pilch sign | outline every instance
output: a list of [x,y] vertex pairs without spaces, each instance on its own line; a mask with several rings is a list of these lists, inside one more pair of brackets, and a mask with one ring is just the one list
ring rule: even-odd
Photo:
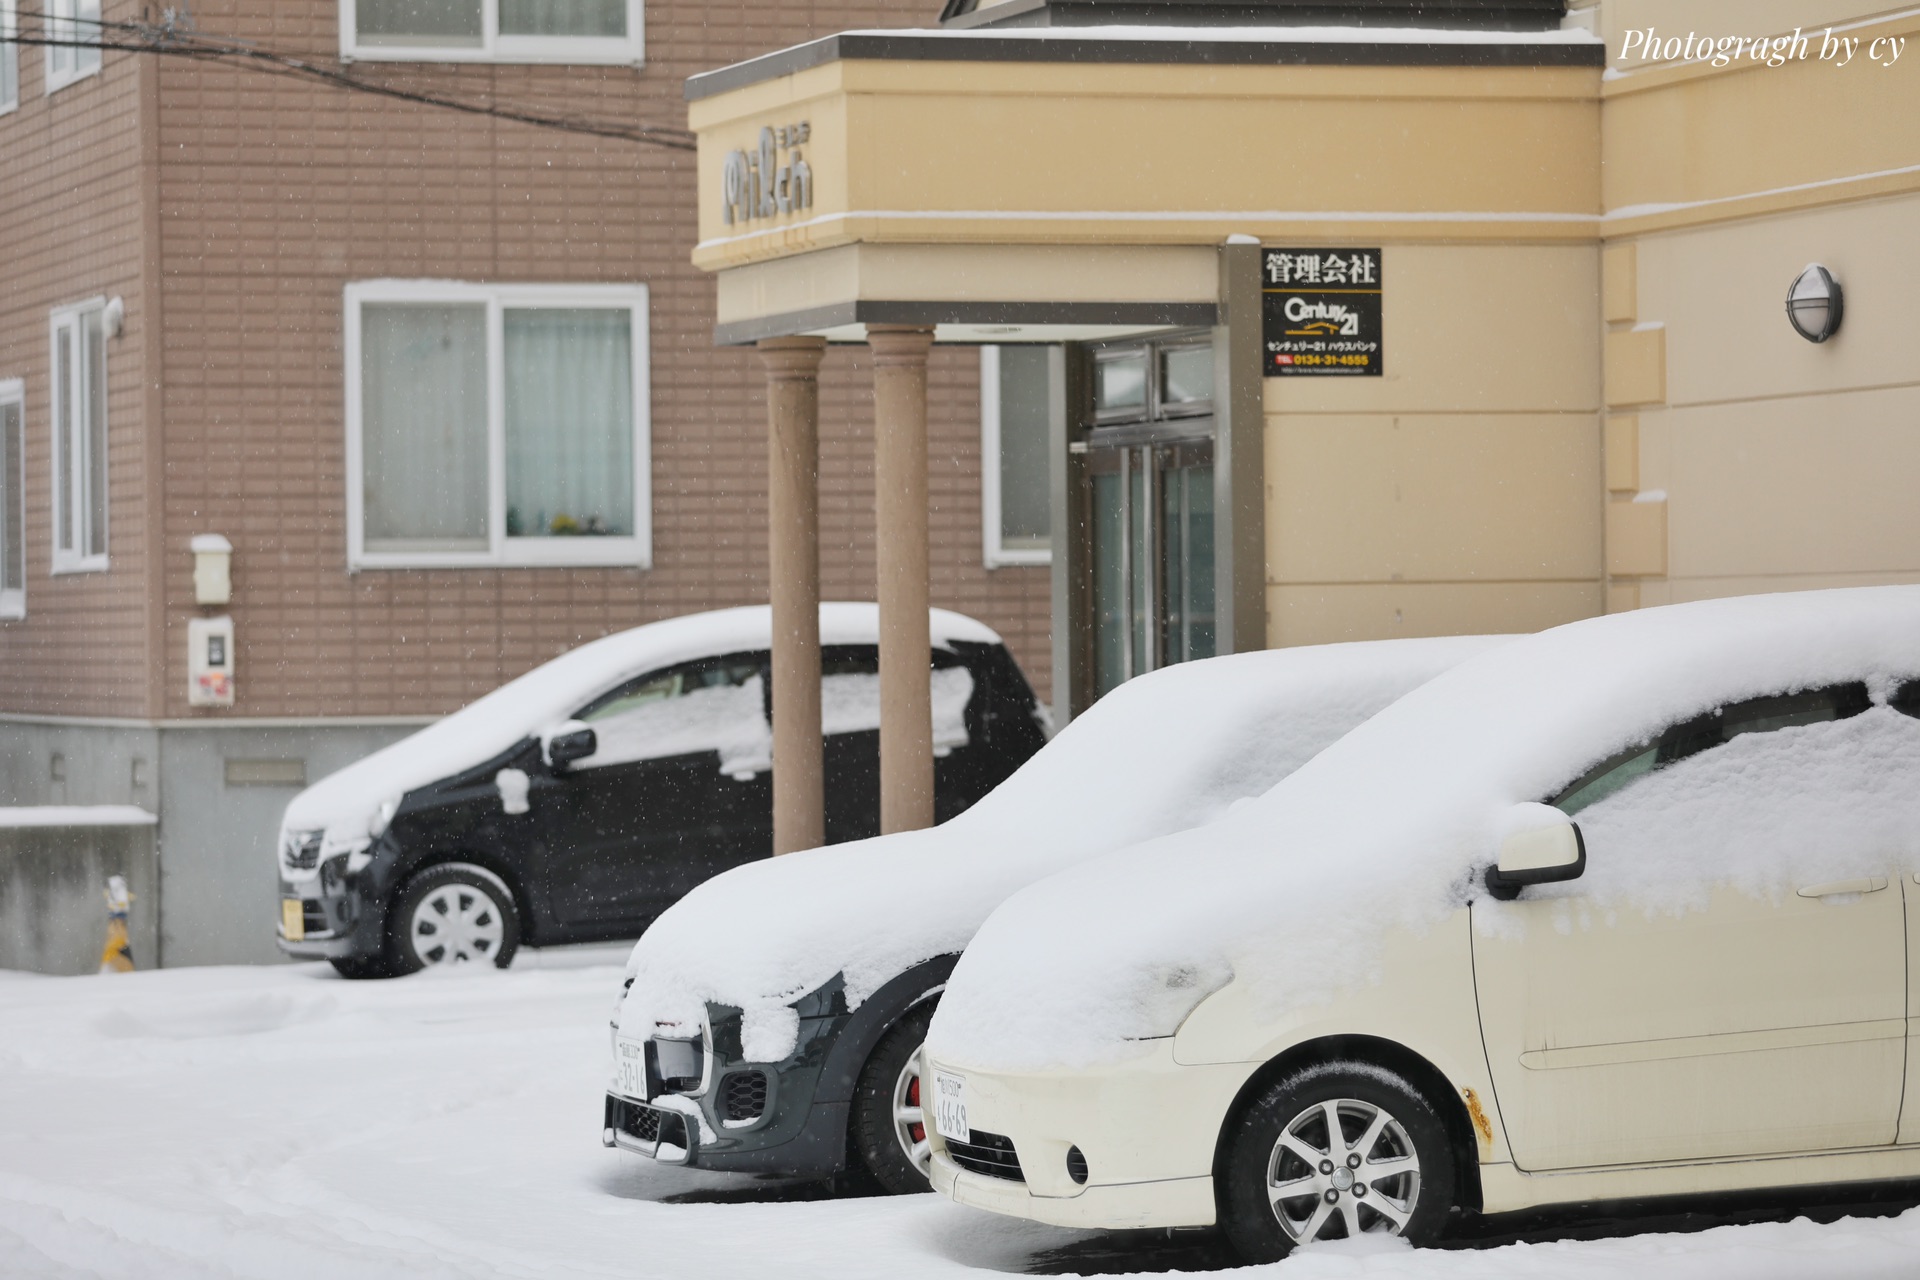
[[800,149],[810,138],[810,122],[802,121],[796,124],[762,127],[755,151],[735,150],[725,156],[722,169],[723,221],[728,226],[805,210],[812,206],[812,172]]

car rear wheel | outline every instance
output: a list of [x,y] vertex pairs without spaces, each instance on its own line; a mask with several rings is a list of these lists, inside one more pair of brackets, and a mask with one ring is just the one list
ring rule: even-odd
[[1221,1195],[1223,1225],[1230,1243],[1249,1263],[1279,1260],[1303,1243],[1371,1234],[1401,1235],[1416,1245],[1430,1244],[1444,1225],[1453,1206],[1455,1183],[1453,1152],[1444,1122],[1418,1090],[1395,1074],[1367,1064],[1340,1061],[1295,1072],[1272,1085],[1246,1110],[1230,1140]]
[[926,1001],[908,1011],[882,1038],[863,1067],[854,1098],[850,1138],[854,1157],[887,1194],[903,1194],[927,1190],[930,1153],[926,1135],[927,1117],[921,1102],[921,1051],[936,1002]]
[[473,864],[453,863],[431,867],[414,878],[399,897],[391,919],[395,971],[405,973],[469,963],[489,963],[504,969],[510,962],[519,944],[520,926],[512,895],[497,875]]

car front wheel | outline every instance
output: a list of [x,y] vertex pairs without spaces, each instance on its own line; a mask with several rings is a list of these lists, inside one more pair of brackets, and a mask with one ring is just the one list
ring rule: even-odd
[[1445,1124],[1425,1097],[1403,1078],[1369,1064],[1337,1062],[1307,1068],[1276,1081],[1246,1110],[1230,1140],[1221,1195],[1223,1225],[1230,1243],[1248,1262],[1274,1262],[1304,1243],[1378,1233],[1403,1236],[1418,1246],[1433,1241],[1453,1208],[1455,1184],[1453,1153]]
[[930,1151],[926,1135],[927,1115],[921,1102],[921,1051],[936,1003],[929,1000],[909,1010],[881,1039],[862,1070],[855,1092],[850,1136],[854,1158],[889,1195],[928,1191]]
[[414,878],[399,897],[391,919],[396,972],[403,973],[468,963],[489,963],[505,969],[519,946],[520,925],[511,894],[497,875],[473,864],[453,863],[431,867]]

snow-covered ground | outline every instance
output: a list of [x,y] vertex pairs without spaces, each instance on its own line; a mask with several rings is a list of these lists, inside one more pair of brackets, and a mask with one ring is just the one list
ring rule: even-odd
[[[524,954],[511,973],[480,970],[378,983],[344,983],[323,966],[194,969],[82,978],[45,978],[0,972],[0,1277],[259,1277],[263,1278],[616,1277],[938,1278],[997,1273],[1167,1270],[1212,1258],[1208,1243],[1093,1236],[1000,1219],[927,1196],[826,1200],[809,1189],[671,1169],[598,1146],[608,1022],[624,947]],[[1911,1276],[1920,1270],[1920,1210],[1899,1217],[1773,1222],[1700,1231],[1415,1253],[1389,1242],[1318,1247],[1263,1272],[1293,1280],[1633,1276],[1635,1280]]]

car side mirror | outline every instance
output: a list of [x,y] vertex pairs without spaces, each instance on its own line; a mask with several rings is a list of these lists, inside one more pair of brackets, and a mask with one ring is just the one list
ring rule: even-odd
[[597,736],[593,729],[577,721],[569,721],[550,732],[546,741],[546,756],[548,764],[556,771],[563,771],[575,762],[593,756],[597,751]]
[[1577,879],[1584,873],[1586,862],[1584,840],[1578,824],[1557,811],[1541,805],[1516,806],[1515,819],[1500,844],[1496,864],[1488,868],[1485,882],[1490,893],[1496,900],[1509,901],[1517,898],[1524,886]]

